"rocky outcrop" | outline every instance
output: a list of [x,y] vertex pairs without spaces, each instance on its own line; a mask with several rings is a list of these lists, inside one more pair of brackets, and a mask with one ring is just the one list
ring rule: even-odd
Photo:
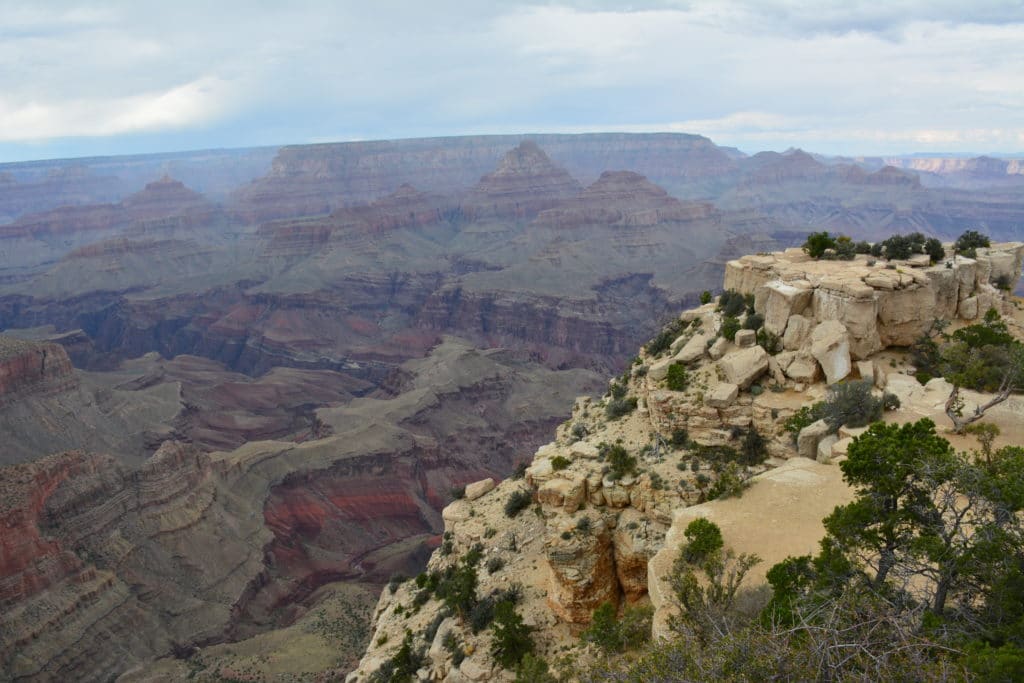
[[55,344],[30,342],[0,335],[0,407],[19,400],[28,395],[44,396],[58,393],[72,389],[79,385],[69,358],[63,347]]
[[[979,249],[977,259],[951,256],[934,266],[919,260],[892,263],[859,255],[853,262],[815,261],[796,248],[777,253],[743,257],[726,265],[725,288],[755,295],[755,310],[765,315],[766,329],[783,336],[787,351],[800,348],[807,333],[805,318],[817,324],[832,320],[842,324],[849,333],[850,353],[854,359],[861,360],[888,346],[909,346],[938,318],[971,320],[981,315],[1000,299],[991,283],[998,281],[1015,288],[1024,260],[1024,243],[993,244],[989,249]],[[793,331],[787,329],[790,320],[798,320]]]

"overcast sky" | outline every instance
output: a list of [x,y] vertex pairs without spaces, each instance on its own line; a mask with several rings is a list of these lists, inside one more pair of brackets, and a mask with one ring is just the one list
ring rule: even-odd
[[1018,153],[1024,151],[1024,0],[695,0],[605,1],[371,0],[326,2],[179,0],[89,3],[0,0],[0,161],[186,149],[478,133],[616,131],[675,131],[698,133],[747,151],[795,146],[826,153],[867,154],[933,151]]

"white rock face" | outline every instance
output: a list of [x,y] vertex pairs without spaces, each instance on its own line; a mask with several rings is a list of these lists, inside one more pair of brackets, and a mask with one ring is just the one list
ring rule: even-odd
[[728,408],[737,399],[739,388],[736,384],[728,383],[720,383],[713,388],[708,394],[706,398],[707,405],[713,408]]
[[811,353],[818,362],[825,374],[827,383],[831,384],[839,381],[846,377],[851,372],[850,346],[849,335],[845,326],[835,320],[828,320],[818,325],[812,333],[811,338]]
[[795,351],[801,349],[813,330],[815,324],[812,320],[801,315],[795,315],[790,318],[783,337],[783,348],[788,351]]
[[816,460],[821,463],[829,463],[832,457],[832,447],[839,441],[839,437],[834,434],[831,434],[824,437],[818,442]]
[[828,435],[829,428],[827,423],[823,420],[818,420],[800,431],[798,435],[797,446],[798,455],[812,459],[816,459],[818,450],[818,445],[823,438]]
[[668,369],[674,362],[676,362],[674,358],[670,357],[653,362],[648,371],[648,377],[655,381],[662,381],[667,377]]
[[710,337],[705,334],[696,334],[689,340],[675,356],[675,359],[687,363],[692,362],[702,357],[706,350]]
[[475,500],[494,489],[496,484],[493,478],[489,478],[466,485],[465,496],[469,501]]
[[748,348],[754,346],[756,343],[756,332],[752,330],[743,329],[736,332],[734,341],[737,347],[742,348]]
[[708,354],[712,360],[719,360],[724,356],[730,346],[730,342],[724,337],[718,337],[708,350]]
[[792,316],[801,314],[810,305],[813,294],[813,290],[809,283],[797,286],[780,281],[769,282],[765,287],[767,294],[764,317],[764,326],[767,331],[777,335],[783,335]]
[[737,385],[743,389],[747,388],[768,369],[768,354],[761,346],[753,346],[727,355],[718,362],[729,383]]
[[858,361],[857,364],[858,371],[862,379],[870,381],[873,385],[877,383],[875,363],[872,361],[869,360],[865,361]]

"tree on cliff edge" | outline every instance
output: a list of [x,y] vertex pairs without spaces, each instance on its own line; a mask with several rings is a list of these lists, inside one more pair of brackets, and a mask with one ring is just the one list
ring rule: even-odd
[[[982,323],[965,327],[956,331],[942,351],[941,368],[945,377],[953,386],[945,405],[945,412],[952,422],[956,433],[962,433],[967,426],[981,419],[987,410],[1007,400],[1012,393],[1024,390],[1024,347],[1012,337],[995,309],[989,309]],[[961,389],[967,389],[995,393],[991,399],[979,405],[971,412],[965,414]]]

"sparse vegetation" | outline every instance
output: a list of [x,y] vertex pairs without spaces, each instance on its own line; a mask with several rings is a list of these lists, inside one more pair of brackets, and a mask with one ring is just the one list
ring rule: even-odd
[[954,249],[956,254],[970,258],[976,258],[977,254],[977,248],[987,248],[991,246],[991,241],[987,236],[974,230],[967,230],[959,236],[954,245]]
[[677,362],[670,365],[667,372],[666,385],[669,390],[681,392],[686,390],[689,385],[689,375],[683,362]]
[[524,509],[532,503],[532,494],[526,490],[517,490],[512,493],[506,501],[504,508],[505,515],[510,518],[514,518]]
[[554,471],[559,471],[567,468],[571,464],[571,460],[561,455],[557,455],[551,459],[551,466]]

